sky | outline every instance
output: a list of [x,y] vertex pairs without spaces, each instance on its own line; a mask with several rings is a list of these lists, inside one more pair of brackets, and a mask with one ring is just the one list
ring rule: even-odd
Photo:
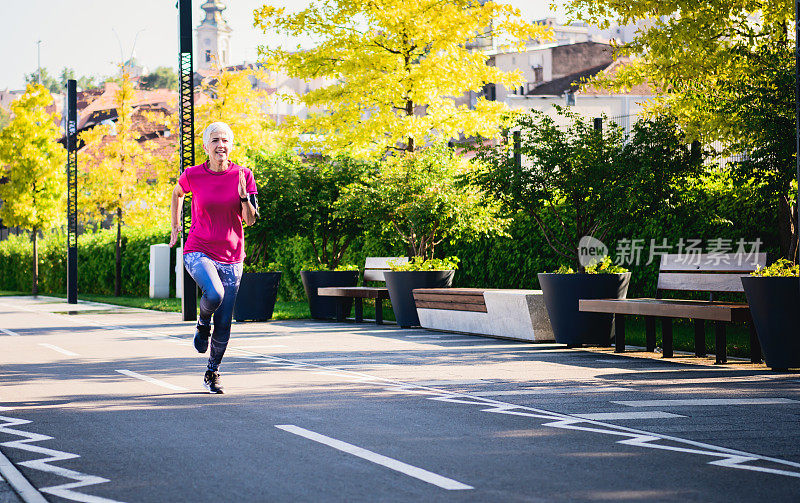
[[[159,66],[170,66],[177,69],[178,47],[176,0],[2,0],[2,4],[11,11],[3,16],[6,21],[0,33],[3,61],[0,70],[0,90],[24,89],[24,75],[36,71],[38,58],[51,75],[58,76],[64,67],[74,68],[77,76],[107,76],[116,73],[120,61],[127,60],[133,52],[139,62],[152,70]],[[223,15],[233,30],[231,42],[231,64],[257,60],[257,46],[285,42],[276,36],[268,36],[253,26],[253,10],[268,2],[265,0],[225,0],[227,8]],[[550,15],[549,0],[504,0],[521,10],[526,19],[540,19]],[[272,5],[286,7],[288,11],[296,11],[308,4],[308,0],[269,0]],[[194,0],[193,26],[199,26],[203,13],[200,7],[204,0]]]

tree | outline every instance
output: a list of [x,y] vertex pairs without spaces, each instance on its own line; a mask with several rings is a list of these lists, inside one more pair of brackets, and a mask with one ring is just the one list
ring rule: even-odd
[[[234,149],[231,153],[233,161],[242,164],[249,150],[269,150],[277,148],[277,144],[273,121],[270,116],[270,99],[267,91],[253,86],[255,81],[269,81],[265,73],[254,69],[240,71],[222,71],[203,80],[201,88],[211,99],[195,108],[195,152],[202,153],[202,132],[208,124],[217,121],[226,122],[234,132]],[[179,130],[178,125],[174,124],[173,132]]]
[[160,89],[164,88],[174,90],[178,90],[178,75],[172,67],[160,66],[149,74],[145,75],[140,78],[140,85],[142,89]]
[[252,155],[254,176],[259,186],[258,198],[261,216],[246,232],[253,254],[249,259],[254,263],[265,263],[279,258],[271,255],[276,241],[287,236],[300,235],[311,245],[314,255],[312,264],[303,264],[309,267],[335,270],[342,260],[351,243],[364,232],[363,208],[339,208],[345,186],[362,185],[374,168],[372,164],[346,157],[304,159],[292,153],[276,153],[262,151]]
[[788,47],[793,46],[788,36],[788,28],[794,21],[793,4],[784,0],[764,0],[749,2],[734,0],[702,0],[691,2],[665,2],[658,0],[635,0],[628,2],[613,0],[568,0],[566,7],[568,13],[582,20],[603,26],[613,19],[621,24],[638,23],[640,28],[635,40],[618,48],[615,56],[633,56],[631,64],[624,65],[612,76],[599,76],[593,83],[613,89],[625,88],[640,83],[651,83],[659,93],[655,106],[662,109],[668,108],[671,115],[676,116],[690,138],[708,141],[734,139],[747,130],[747,126],[736,116],[725,114],[713,103],[730,98],[730,86],[759,75],[775,62],[764,57],[764,51],[775,46]]
[[794,173],[794,136],[784,134],[794,128],[794,84],[793,53],[796,42],[789,35],[789,28],[794,22],[793,3],[782,0],[764,0],[756,2],[742,2],[735,0],[704,0],[692,2],[666,2],[655,0],[638,0],[622,3],[615,0],[569,0],[567,11],[590,23],[603,23],[612,18],[622,23],[640,23],[643,27],[634,41],[621,47],[617,54],[635,57],[632,64],[623,66],[615,75],[599,77],[594,84],[614,89],[625,88],[637,83],[650,82],[660,93],[650,108],[657,113],[667,113],[676,117],[688,139],[699,139],[707,143],[719,140],[727,147],[723,153],[749,154],[752,161],[737,165],[740,176],[751,171],[764,192],[765,199],[774,201],[778,224],[783,236],[781,246],[784,257],[794,259],[791,249],[796,250],[797,232],[791,216],[795,211],[788,202],[789,186]]
[[741,186],[751,181],[765,202],[772,205],[778,228],[780,251],[783,258],[795,261],[798,251],[797,208],[795,200],[797,192],[791,188],[796,176],[796,137],[785,132],[795,129],[795,63],[793,51],[787,46],[776,46],[762,50],[763,68],[760,73],[734,83],[729,88],[728,97],[711,105],[721,114],[734,114],[748,130],[730,140],[730,150],[734,152],[744,152],[748,154],[743,160],[731,163],[732,174]]
[[[95,77],[82,76],[78,78],[75,77],[75,70],[65,66],[61,71],[58,79],[50,75],[46,68],[41,68],[42,76],[42,85],[47,88],[50,93],[55,94],[64,93],[68,79],[76,79],[77,86],[81,90],[88,90],[98,87]],[[26,83],[38,83],[38,71],[25,75],[25,79]]]
[[25,75],[25,80],[26,84],[35,84],[40,82],[51,94],[56,94],[62,92],[62,88],[58,80],[54,77],[50,75],[46,68],[41,68],[41,80],[39,80],[39,70],[33,72]]
[[437,246],[446,240],[503,234],[506,223],[498,214],[498,205],[485,197],[485,193],[477,187],[461,184],[460,179],[475,170],[471,162],[459,156],[450,148],[440,142],[427,148],[392,156],[383,161],[379,170],[373,172],[366,184],[349,184],[337,206],[339,211],[362,214],[365,222],[402,242],[405,246],[409,257],[434,258]]
[[83,91],[85,91],[98,88],[101,84],[97,81],[97,77],[93,76],[82,76],[78,78],[76,83],[78,88]]
[[66,178],[63,173],[67,155],[58,141],[61,135],[58,125],[59,119],[58,114],[50,114],[45,109],[53,103],[53,97],[44,86],[29,84],[24,94],[11,104],[13,119],[0,133],[0,162],[2,173],[9,180],[4,184],[0,184],[0,217],[7,226],[17,226],[31,231],[33,254],[32,293],[38,295],[38,262],[37,239],[39,231],[64,223],[65,218]]
[[448,139],[462,135],[495,136],[501,116],[507,110],[504,104],[479,98],[473,108],[457,102],[467,91],[480,92],[485,84],[500,84],[512,87],[521,84],[521,72],[506,73],[486,64],[487,58],[482,52],[469,50],[466,43],[472,39],[510,37],[520,48],[530,39],[544,36],[548,33],[545,27],[522,21],[518,10],[495,2],[420,0],[412,2],[400,0],[330,0],[315,2],[297,14],[285,14],[284,9],[266,5],[255,12],[255,24],[266,32],[278,31],[293,36],[306,34],[319,40],[315,48],[293,52],[280,48],[259,48],[270,65],[276,65],[293,77],[310,80],[324,78],[329,84],[295,98],[311,110],[321,111],[300,122],[287,121],[302,133],[312,134],[316,140],[307,141],[309,149],[325,148],[333,152],[347,150],[357,155],[382,156],[389,150],[414,151],[417,146],[437,137]]
[[[618,159],[622,158],[624,135],[620,128],[610,125],[601,131],[596,130],[591,120],[587,120],[568,110],[556,107],[558,115],[567,120],[566,126],[560,128],[553,118],[539,111],[517,117],[517,126],[520,131],[520,152],[526,162],[518,166],[505,144],[486,147],[478,153],[485,166],[471,177],[473,183],[485,189],[512,210],[524,211],[534,219],[551,247],[558,255],[569,260],[571,266],[580,267],[578,256],[579,241],[584,236],[593,236],[602,240],[614,211],[613,202],[620,193]],[[550,214],[556,218],[546,218]]]
[[1,131],[10,123],[11,119],[11,113],[0,107],[0,131]]
[[141,225],[145,224],[154,225],[168,221],[168,211],[170,192],[168,184],[172,171],[169,160],[155,151],[163,146],[154,141],[148,142],[140,141],[142,135],[135,122],[135,112],[132,105],[136,92],[128,75],[124,73],[119,90],[116,94],[117,120],[111,125],[97,127],[81,134],[81,139],[86,143],[85,156],[87,168],[80,171],[83,190],[80,200],[84,203],[82,211],[86,216],[100,221],[109,215],[114,215],[117,231],[115,246],[116,263],[114,295],[121,296],[121,263],[123,248],[121,229],[123,224]]

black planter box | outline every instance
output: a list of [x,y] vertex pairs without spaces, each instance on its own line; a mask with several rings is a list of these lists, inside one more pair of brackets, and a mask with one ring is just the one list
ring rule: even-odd
[[[352,271],[301,271],[301,278],[306,295],[308,299],[312,319],[335,319],[337,302],[343,299],[335,297],[320,296],[316,293],[319,287],[347,287],[356,286],[358,279],[359,271],[356,270]],[[345,317],[349,316],[353,303],[353,299],[346,299],[343,304]]]
[[384,276],[390,299],[397,323],[400,327],[407,328],[420,325],[412,290],[419,288],[446,288],[451,286],[455,270],[445,271],[384,271]]
[[626,298],[631,273],[619,274],[571,274],[539,273],[538,277],[556,342],[572,346],[585,345],[610,345],[614,329],[613,322],[613,314],[582,312],[578,309],[579,299],[601,299],[612,298],[617,299]]
[[234,307],[233,316],[236,321],[265,321],[272,318],[277,295],[281,272],[268,272],[254,273],[243,273]]
[[741,278],[764,359],[766,365],[773,369],[800,368],[800,279],[791,277],[759,277],[747,276]]

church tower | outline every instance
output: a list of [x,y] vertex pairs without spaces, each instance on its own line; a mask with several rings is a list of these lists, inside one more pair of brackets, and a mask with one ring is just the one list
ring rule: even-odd
[[232,31],[228,24],[222,17],[222,12],[227,8],[221,0],[207,0],[201,7],[205,12],[205,17],[201,23],[196,29],[197,39],[197,52],[196,67],[201,70],[205,70],[215,67],[225,67],[230,65],[230,35]]

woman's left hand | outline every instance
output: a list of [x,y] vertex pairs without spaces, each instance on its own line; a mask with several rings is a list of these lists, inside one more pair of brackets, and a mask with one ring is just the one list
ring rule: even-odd
[[240,198],[247,198],[248,196],[246,185],[246,181],[244,171],[240,166],[239,171],[239,179],[238,190]]

